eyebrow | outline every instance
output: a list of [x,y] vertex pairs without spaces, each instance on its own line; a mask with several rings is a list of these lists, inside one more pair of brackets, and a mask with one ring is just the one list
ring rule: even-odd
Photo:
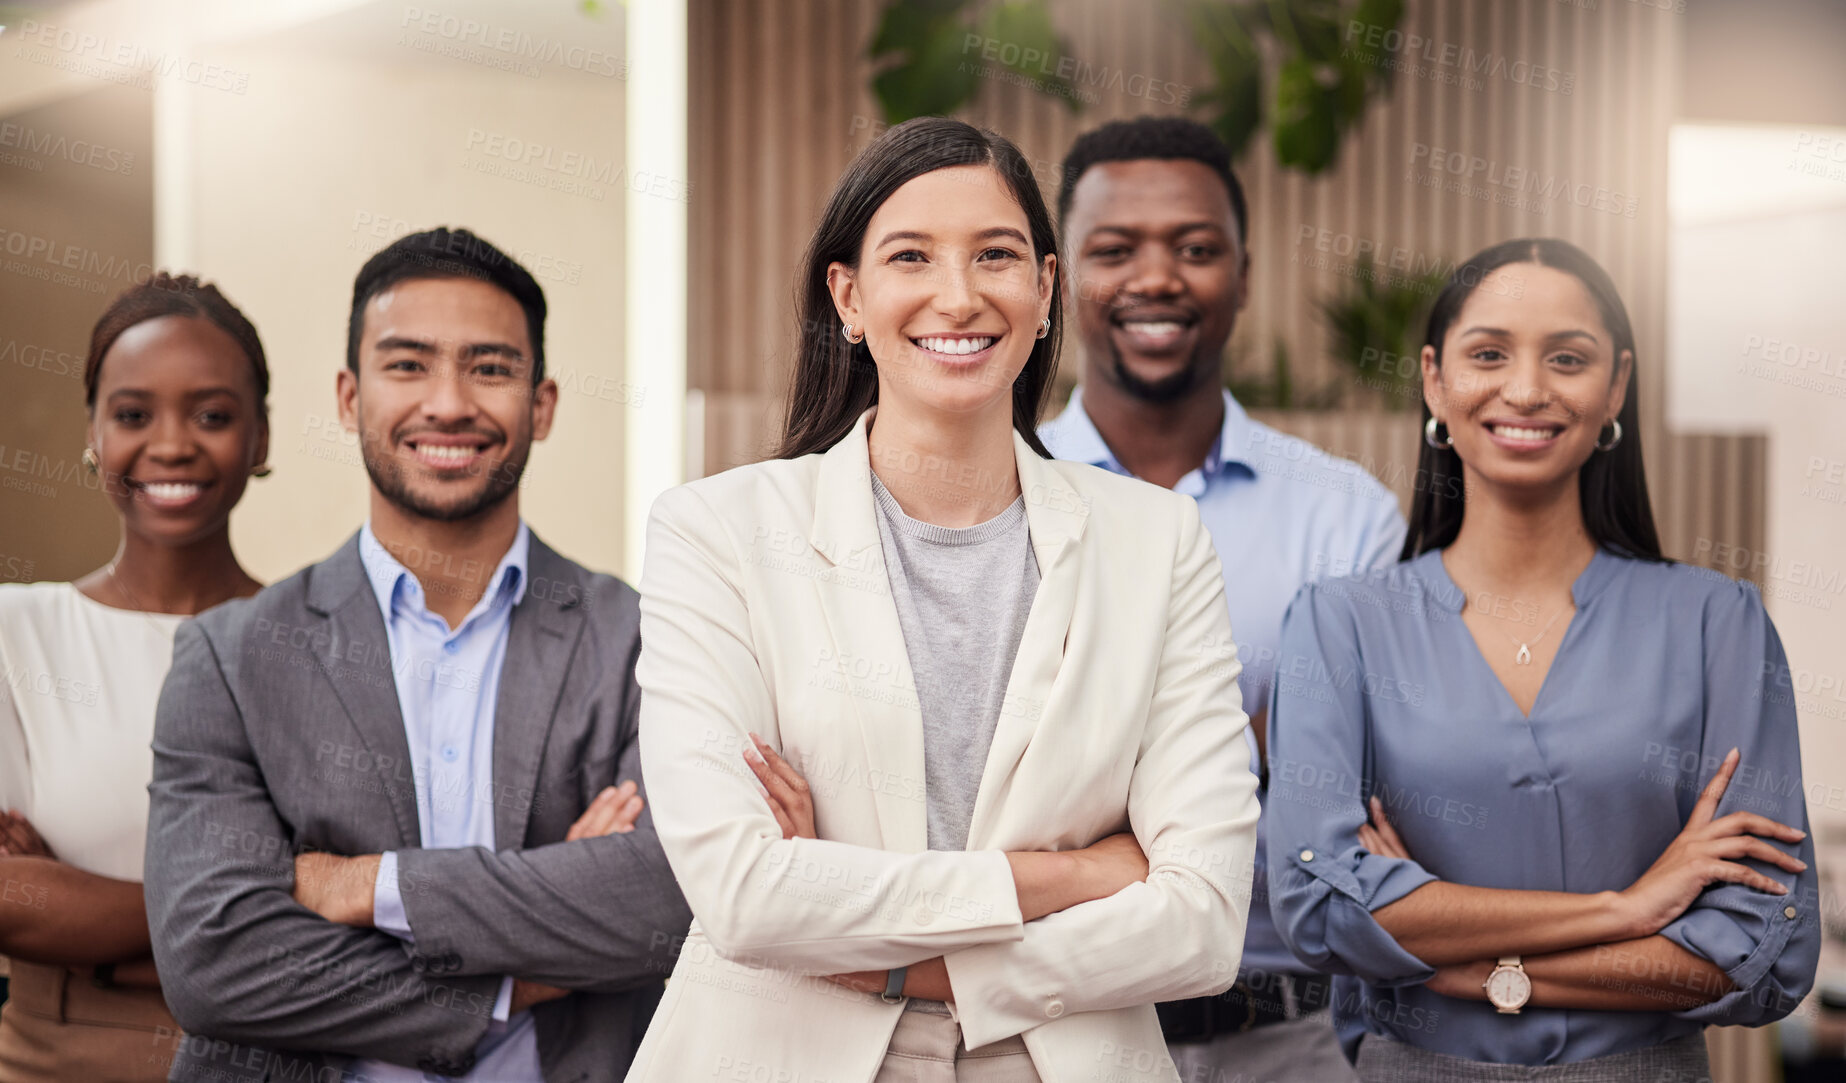
[[[992,227],[975,233],[975,240],[982,241],[1002,237],[1011,238],[1029,246],[1030,241],[1023,233],[1011,227]],[[924,232],[909,230],[901,230],[888,233],[878,241],[877,248],[899,240],[928,241],[935,240],[932,235]]]
[[1210,230],[1228,236],[1228,232],[1221,223],[1210,221],[1182,222],[1171,227],[1146,229],[1141,227],[1112,224],[1100,224],[1091,228],[1086,237],[1105,232],[1113,232],[1133,236],[1139,236],[1146,233],[1160,233],[1179,235],[1197,230]]
[[[1576,338],[1586,339],[1593,344],[1600,344],[1600,340],[1593,333],[1580,329],[1572,329],[1548,334],[1545,340],[1553,342]],[[1502,328],[1481,326],[1474,326],[1462,331],[1461,335],[1482,334],[1497,335],[1510,338],[1510,332]]]
[[[194,389],[184,393],[191,399],[202,399],[218,395],[227,395],[235,397],[239,393],[237,389],[227,385],[215,385],[209,387]],[[112,391],[107,397],[110,401],[120,398],[142,398],[153,397],[156,392],[145,388],[123,388]]]
[[[501,356],[522,361],[526,359],[525,353],[513,344],[501,342],[471,343],[462,349],[462,356],[470,360],[484,356]],[[374,345],[379,352],[402,349],[424,354],[437,353],[437,347],[433,342],[404,336],[385,336]]]

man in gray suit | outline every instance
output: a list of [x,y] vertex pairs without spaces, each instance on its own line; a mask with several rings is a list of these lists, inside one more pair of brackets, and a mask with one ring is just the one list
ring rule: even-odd
[[341,422],[356,433],[372,486],[367,524],[328,560],[182,626],[157,714],[145,889],[155,955],[169,1007],[187,1032],[171,1080],[311,1080],[317,1083],[419,1083],[430,1076],[529,1083],[620,1080],[645,1029],[690,917],[644,809],[637,731],[638,594],[626,584],[568,562],[531,534],[519,516],[518,488],[532,442],[547,436],[559,392],[544,375],[542,290],[522,266],[469,232],[440,229],[404,237],[368,261],[355,284],[346,366],[337,383]]

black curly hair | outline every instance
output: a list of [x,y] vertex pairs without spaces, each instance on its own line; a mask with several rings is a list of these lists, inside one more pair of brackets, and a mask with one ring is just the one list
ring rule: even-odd
[[1064,159],[1057,205],[1060,231],[1066,227],[1073,191],[1080,178],[1091,167],[1106,162],[1157,159],[1192,160],[1204,164],[1220,177],[1228,191],[1240,242],[1247,238],[1247,208],[1243,189],[1231,167],[1231,155],[1226,145],[1211,129],[1196,121],[1176,116],[1147,116],[1111,122],[1084,134],[1075,141]]

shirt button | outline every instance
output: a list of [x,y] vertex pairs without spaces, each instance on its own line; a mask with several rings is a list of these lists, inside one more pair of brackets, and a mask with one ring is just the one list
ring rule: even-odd
[[1045,1009],[1045,1013],[1048,1018],[1056,1019],[1062,1016],[1065,1010],[1065,1005],[1059,998],[1053,997],[1048,1000]]
[[922,926],[927,926],[933,923],[935,916],[932,910],[924,908],[917,913],[915,920],[917,925]]
[[1795,919],[1797,916],[1797,909],[1793,906],[1789,906],[1784,909],[1784,916],[1789,919]]
[[441,749],[442,758],[447,762],[454,763],[458,757],[458,750],[452,745],[444,745]]
[[1302,862],[1311,862],[1314,858],[1314,852],[1310,849],[1304,849],[1300,852],[1299,857]]
[[444,649],[448,654],[453,654],[459,651],[460,646],[459,641],[451,640],[444,643]]

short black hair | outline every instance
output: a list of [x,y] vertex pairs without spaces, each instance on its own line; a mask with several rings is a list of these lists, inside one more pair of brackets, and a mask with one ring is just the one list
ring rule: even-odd
[[1178,116],[1146,116],[1114,121],[1079,136],[1064,159],[1057,204],[1060,231],[1066,227],[1073,192],[1081,176],[1092,167],[1107,162],[1151,159],[1190,160],[1202,163],[1219,176],[1227,188],[1241,244],[1247,240],[1247,210],[1243,189],[1232,169],[1230,150],[1217,134],[1200,122]]
[[347,348],[347,368],[357,374],[365,308],[371,299],[400,282],[416,279],[445,278],[474,278],[494,285],[513,297],[524,311],[533,353],[532,381],[536,386],[545,376],[543,336],[547,307],[542,289],[529,271],[505,252],[466,229],[438,228],[403,236],[370,258],[355,279]]

